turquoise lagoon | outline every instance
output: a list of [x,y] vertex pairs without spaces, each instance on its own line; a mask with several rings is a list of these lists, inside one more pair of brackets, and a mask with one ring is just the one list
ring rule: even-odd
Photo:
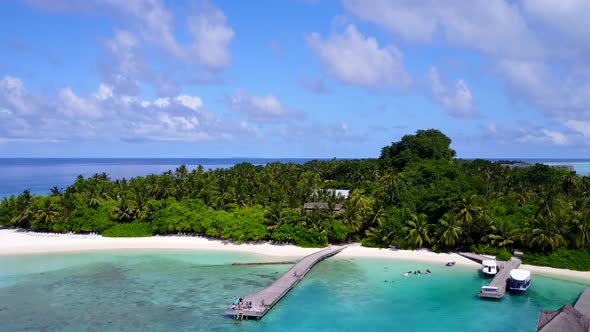
[[[555,309],[566,303],[573,303],[585,284],[548,278],[534,275],[533,286],[527,294],[506,297],[500,301],[485,301],[477,298],[476,293],[486,281],[479,276],[476,268],[452,267],[398,260],[332,258],[321,263],[262,320],[237,322],[223,316],[223,311],[232,298],[266,286],[288,269],[289,265],[245,266],[231,266],[232,262],[258,261],[272,258],[237,253],[160,251],[156,252],[130,251],[40,255],[0,256],[0,331],[294,331],[534,331],[539,309]],[[404,271],[432,269],[432,276],[403,276]]]

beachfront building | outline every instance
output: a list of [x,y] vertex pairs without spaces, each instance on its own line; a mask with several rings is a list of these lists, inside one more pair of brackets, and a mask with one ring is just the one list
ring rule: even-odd
[[334,204],[330,205],[329,203],[323,202],[312,202],[308,203],[304,203],[303,209],[307,211],[311,211],[317,209],[327,211],[331,210],[338,213],[344,211],[344,208],[342,204]]
[[586,332],[590,331],[590,287],[586,287],[574,305],[574,306],[567,304],[557,310],[543,310],[539,313],[537,325],[537,331],[540,332],[566,331],[571,332]]
[[332,196],[337,199],[341,199],[345,200],[349,198],[350,190],[342,189],[320,189],[313,192],[314,196]]

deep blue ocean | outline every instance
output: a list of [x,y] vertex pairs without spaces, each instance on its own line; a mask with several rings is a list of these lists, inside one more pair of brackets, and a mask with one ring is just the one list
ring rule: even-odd
[[151,174],[159,174],[169,170],[174,171],[179,165],[185,165],[191,170],[201,165],[206,169],[226,168],[240,163],[247,162],[257,165],[264,165],[271,162],[286,162],[303,163],[313,159],[281,158],[164,158],[135,158],[131,159],[107,158],[0,158],[0,197],[21,193],[24,189],[28,189],[35,194],[47,194],[54,185],[62,189],[72,184],[78,175],[88,177],[98,173],[106,172],[113,179],[129,178]]
[[[153,173],[157,174],[170,170],[174,170],[179,166],[185,164],[190,170],[201,164],[205,169],[227,168],[239,163],[248,162],[257,165],[263,165],[272,162],[286,162],[303,163],[313,159],[291,158],[153,158],[131,159],[86,158],[82,159],[60,158],[0,158],[0,197],[21,193],[24,189],[28,189],[35,194],[47,194],[52,187],[56,186],[63,189],[72,184],[78,175],[82,175],[86,177],[99,173],[105,172],[113,179],[131,178],[137,176],[142,176]],[[539,162],[553,165],[560,164],[572,165],[575,171],[581,175],[590,175],[590,159],[520,159],[523,161],[533,163]]]

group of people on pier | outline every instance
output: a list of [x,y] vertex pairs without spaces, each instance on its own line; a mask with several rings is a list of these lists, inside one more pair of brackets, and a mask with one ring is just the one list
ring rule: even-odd
[[236,297],[233,302],[230,308],[235,310],[235,309],[239,310],[246,309],[251,309],[252,307],[252,302],[250,301],[243,301],[243,299],[242,298],[238,298]]

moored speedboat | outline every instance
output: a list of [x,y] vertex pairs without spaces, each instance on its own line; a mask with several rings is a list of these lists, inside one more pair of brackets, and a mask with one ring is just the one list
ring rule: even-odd
[[449,261],[451,262],[447,262],[446,265],[447,267],[451,267],[455,265],[457,263],[454,261]]
[[484,276],[488,276],[491,277],[496,275],[498,271],[498,269],[497,264],[495,260],[483,260],[481,270]]
[[530,288],[531,284],[531,273],[529,270],[519,269],[514,269],[510,271],[510,277],[508,280],[508,290],[512,292],[526,292]]

